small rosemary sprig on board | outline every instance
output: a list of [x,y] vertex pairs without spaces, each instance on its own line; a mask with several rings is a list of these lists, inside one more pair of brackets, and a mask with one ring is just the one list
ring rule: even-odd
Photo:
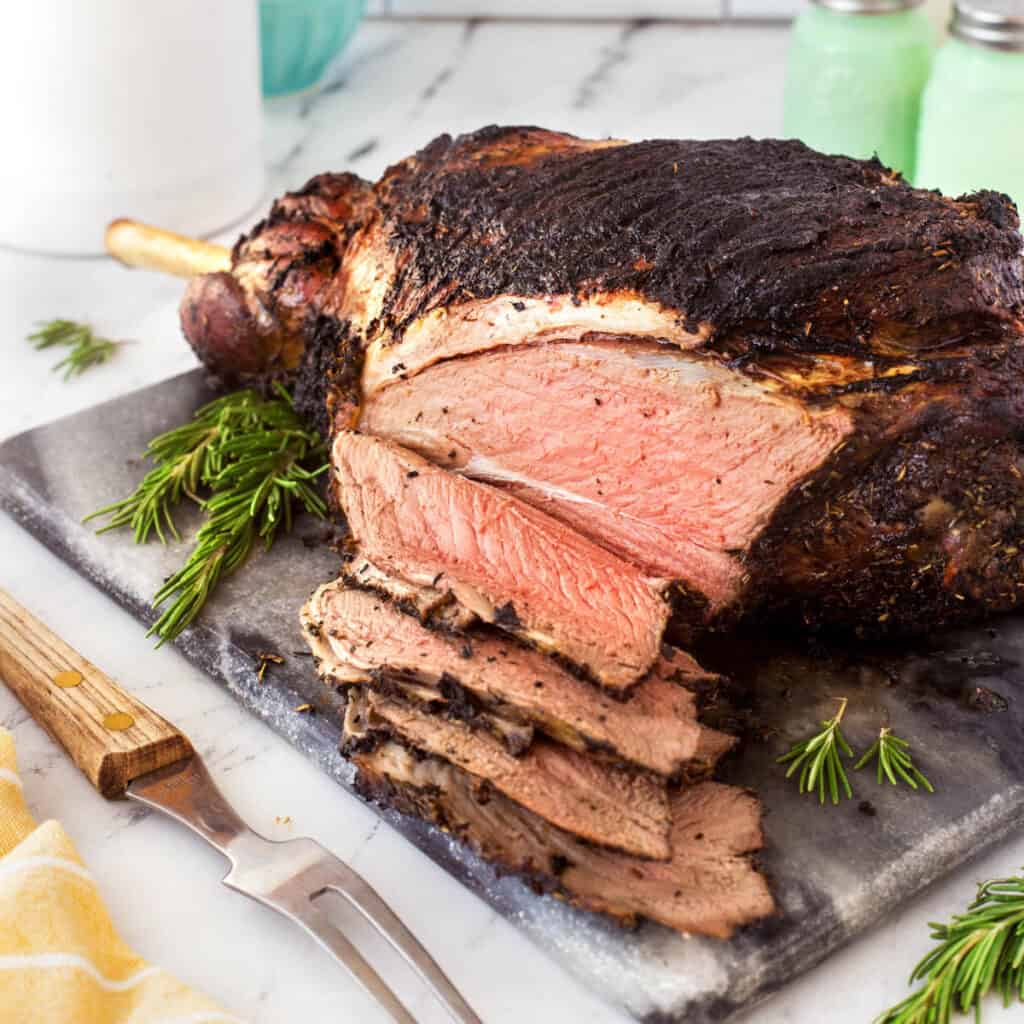
[[123,343],[96,336],[90,326],[63,319],[56,319],[51,321],[36,324],[36,330],[26,338],[38,350],[59,346],[71,348],[69,354],[51,368],[55,372],[63,370],[65,380],[85,372],[88,368],[107,362]]
[[977,896],[964,915],[955,915],[949,924],[931,923],[932,937],[939,944],[919,962],[911,974],[910,983],[924,982],[921,988],[877,1018],[875,1024],[949,1024],[954,1011],[965,1014],[973,1010],[980,1021],[982,1001],[991,990],[1000,994],[1006,1007],[1015,998],[1024,1002],[1024,877],[1018,876],[979,884]]
[[324,445],[318,434],[304,427],[283,387],[278,386],[278,398],[265,399],[249,389],[229,394],[199,409],[191,422],[156,437],[145,451],[154,464],[133,493],[85,518],[109,515],[110,520],[99,532],[125,526],[131,527],[137,543],[144,543],[154,533],[166,544],[167,534],[180,538],[171,511],[186,496],[200,505],[207,517],[197,533],[194,549],[182,567],[166,580],[152,601],[156,608],[171,602],[148,631],[161,643],[174,638],[196,618],[218,581],[239,566],[258,539],[269,549],[280,527],[290,530],[296,504],[317,516],[325,516],[326,507],[315,487],[315,479],[326,470]]
[[877,758],[876,772],[877,780],[880,785],[886,778],[894,786],[901,779],[914,790],[923,787],[928,793],[934,793],[934,789],[928,778],[913,764],[908,742],[894,735],[888,727],[884,727],[880,730],[878,738],[854,766],[854,770],[860,770],[869,763],[873,758]]
[[848,702],[846,698],[841,698],[836,716],[822,722],[823,729],[813,736],[794,745],[789,752],[777,759],[777,763],[791,765],[786,773],[787,779],[799,770],[798,788],[800,793],[809,793],[817,789],[820,803],[824,805],[827,792],[833,804],[838,804],[840,785],[848,799],[853,795],[842,761],[842,754],[849,758],[853,755],[840,727]]

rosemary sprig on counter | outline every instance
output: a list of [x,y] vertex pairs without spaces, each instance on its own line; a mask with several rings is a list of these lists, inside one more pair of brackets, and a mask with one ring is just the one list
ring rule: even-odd
[[893,786],[901,779],[914,790],[923,787],[928,793],[934,793],[934,789],[927,777],[913,764],[908,742],[894,735],[888,727],[884,727],[880,730],[878,738],[854,766],[854,770],[860,770],[869,763],[873,758],[877,759],[876,771],[877,781],[881,784],[886,778]]
[[145,454],[154,464],[132,494],[86,517],[109,516],[110,520],[99,532],[126,526],[131,528],[137,543],[145,543],[153,533],[166,544],[168,534],[179,540],[172,512],[185,497],[199,504],[207,516],[196,536],[194,549],[182,567],[166,580],[152,601],[156,608],[169,603],[148,632],[161,643],[174,638],[195,619],[218,582],[242,563],[257,540],[269,549],[280,527],[290,531],[296,505],[321,518],[327,511],[314,480],[326,470],[325,449],[319,434],[304,428],[284,387],[278,386],[277,398],[266,399],[247,389],[221,397],[198,410],[191,422],[152,439]]
[[1006,1007],[1015,997],[1024,1002],[1024,877],[1018,876],[979,884],[977,895],[965,914],[954,916],[949,924],[931,923],[932,937],[939,944],[922,959],[911,974],[910,983],[923,982],[921,988],[876,1019],[876,1024],[949,1024],[954,1012],[965,1013],[973,1011],[980,1021],[982,1001],[991,990],[1000,994]]
[[114,354],[119,346],[124,343],[96,336],[90,326],[63,319],[54,320],[37,324],[36,330],[26,338],[38,350],[59,346],[71,348],[69,354],[52,367],[53,372],[64,370],[64,380],[85,372],[88,368],[107,362]]
[[800,793],[809,793],[817,789],[820,803],[824,805],[827,792],[833,804],[838,804],[840,785],[848,799],[853,795],[842,761],[842,755],[853,757],[852,751],[842,733],[840,725],[848,703],[847,698],[841,698],[836,716],[822,722],[823,729],[811,737],[794,745],[789,752],[776,760],[778,764],[791,764],[786,773],[787,779],[799,770],[798,788]]

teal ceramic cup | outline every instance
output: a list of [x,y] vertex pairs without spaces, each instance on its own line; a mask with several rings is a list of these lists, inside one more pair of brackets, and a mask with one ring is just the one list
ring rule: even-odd
[[310,87],[318,81],[328,64],[346,45],[364,13],[367,0],[260,0],[261,26],[262,86],[264,96],[274,96],[301,91]]

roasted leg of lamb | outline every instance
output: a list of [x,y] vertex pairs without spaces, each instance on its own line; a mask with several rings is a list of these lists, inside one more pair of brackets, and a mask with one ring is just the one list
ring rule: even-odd
[[365,792],[448,828],[493,861],[587,908],[717,936],[772,912],[772,899],[750,856],[762,845],[757,798],[708,778],[735,741],[700,720],[716,680],[663,638],[759,618],[870,632],[928,629],[1018,606],[1024,591],[1024,392],[1024,264],[1016,211],[1006,197],[985,192],[955,200],[912,188],[879,164],[820,155],[793,141],[595,142],[533,128],[491,128],[456,139],[442,137],[371,184],[348,174],[324,174],[282,200],[233,250],[230,268],[193,279],[181,307],[184,332],[206,366],[233,383],[290,382],[302,412],[331,438],[333,502],[348,524],[352,553],[340,579],[317,590],[302,615],[321,676],[348,693],[343,740]]

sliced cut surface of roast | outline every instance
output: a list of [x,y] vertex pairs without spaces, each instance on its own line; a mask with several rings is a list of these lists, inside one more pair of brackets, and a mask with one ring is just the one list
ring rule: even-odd
[[436,758],[416,756],[398,743],[388,742],[354,754],[359,789],[370,798],[406,813],[413,813],[451,832],[501,869],[523,874],[542,888],[559,893],[582,908],[610,915],[629,925],[641,916],[686,933],[728,938],[736,928],[773,914],[775,907],[766,881],[751,858],[763,845],[760,803],[749,791],[708,781],[673,792],[670,797],[672,857],[664,862],[646,861],[586,844],[501,795],[483,791],[472,775]]
[[645,576],[641,570],[540,511],[499,490],[452,474],[391,442],[345,430],[337,435],[332,449],[333,487],[361,553],[389,574],[421,586],[449,592],[485,620],[583,668],[601,685],[620,691],[635,685],[656,662],[669,612],[660,581]]
[[359,425],[363,431],[388,438],[460,473],[500,485],[614,551],[652,575],[681,580],[716,609],[735,599],[745,571],[741,558],[785,496],[819,466],[852,430],[851,412],[841,407],[815,408],[782,391],[775,380],[756,381],[716,360],[651,342],[551,342],[501,349],[439,364],[366,395]]
[[696,347],[707,341],[711,328],[706,324],[689,329],[674,311],[628,290],[615,290],[585,297],[574,295],[535,296],[508,294],[493,299],[462,301],[417,319],[402,333],[400,342],[392,339],[369,346],[362,372],[362,390],[367,397],[382,386],[414,374],[444,360],[502,348],[515,348],[550,339],[575,340],[591,336],[656,338],[684,349]]
[[641,859],[664,860],[670,857],[668,793],[664,780],[654,775],[606,764],[540,738],[521,757],[513,757],[499,740],[464,723],[427,712],[384,695],[368,687],[355,687],[348,698],[358,704],[354,720],[371,733],[393,737],[404,745],[451,762],[535,814],[587,842],[626,852]]
[[708,684],[714,679],[683,651],[671,650],[657,661],[654,671],[622,700],[609,696],[590,683],[573,675],[551,658],[503,637],[479,633],[461,636],[430,629],[374,592],[357,589],[340,580],[319,587],[303,610],[304,630],[322,676],[342,682],[391,674],[425,683],[437,695],[467,693],[472,701],[505,717],[534,724],[555,741],[579,751],[621,760],[665,776],[705,774],[734,743],[733,738],[699,723],[697,695],[685,685]]

